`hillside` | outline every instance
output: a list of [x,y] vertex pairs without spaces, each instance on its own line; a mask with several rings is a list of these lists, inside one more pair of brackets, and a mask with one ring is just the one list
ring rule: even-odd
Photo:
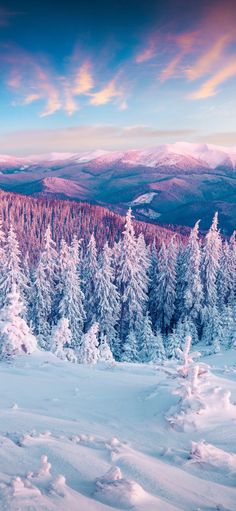
[[[94,231],[98,246],[99,247],[103,246],[106,239],[111,244],[119,240],[124,226],[124,217],[112,212],[106,208],[101,206],[78,202],[47,198],[38,198],[26,196],[0,191],[0,214],[7,229],[11,223],[16,230],[19,239],[21,248],[24,254],[28,251],[31,259],[36,259],[43,240],[44,234],[48,224],[51,225],[53,236],[57,244],[63,237],[66,241],[70,242],[74,234],[83,239],[84,244],[88,241],[90,236]],[[173,235],[173,231],[158,225],[137,221],[134,224],[137,233],[143,233],[148,243],[155,241],[158,246],[163,240],[169,240]],[[177,237],[182,237],[182,235],[177,233]]]
[[123,151],[96,151],[88,153],[56,153],[26,158],[18,158],[6,156],[0,156],[0,185],[2,189],[29,195],[81,200],[107,206],[115,211],[124,213],[128,206],[132,205],[136,218],[157,223],[192,226],[198,218],[202,218],[202,228],[207,229],[216,210],[220,213],[220,225],[222,232],[229,234],[235,229],[236,205],[236,148],[227,148],[204,144],[177,143],[170,145],[163,145],[152,149]]

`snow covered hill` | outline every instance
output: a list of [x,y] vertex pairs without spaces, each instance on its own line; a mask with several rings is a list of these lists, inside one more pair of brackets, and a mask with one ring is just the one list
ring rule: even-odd
[[83,366],[61,361],[50,354],[40,352],[0,365],[0,430],[1,452],[0,479],[0,511],[102,511],[130,509],[141,511],[235,511],[236,493],[235,483],[236,469],[236,408],[234,403],[236,399],[236,350],[211,356],[200,361],[211,365],[211,371],[204,376],[200,383],[195,382],[194,397],[179,397],[184,394],[179,389],[181,381],[176,372],[176,362],[167,362],[161,366],[130,364]]
[[[24,194],[70,199],[79,199],[102,205],[108,205],[112,210],[124,213],[131,204],[136,218],[155,222],[158,218],[158,223],[193,226],[198,219],[202,218],[202,228],[207,229],[214,213],[217,209],[221,214],[221,229],[229,235],[235,228],[236,200],[236,147],[229,148],[207,144],[193,144],[181,142],[146,149],[123,151],[107,151],[99,150],[88,152],[64,153],[54,153],[18,158],[11,156],[0,155],[0,188]],[[144,203],[139,201],[142,196],[149,196],[151,201]]]

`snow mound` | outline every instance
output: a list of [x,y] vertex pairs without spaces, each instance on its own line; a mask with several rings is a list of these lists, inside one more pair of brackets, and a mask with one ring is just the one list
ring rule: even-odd
[[121,470],[117,467],[113,467],[102,477],[96,480],[96,484],[95,497],[99,500],[109,505],[124,509],[128,509],[138,504],[147,498],[147,494],[139,484],[132,480],[127,479],[122,477]]
[[198,442],[192,442],[192,445],[190,453],[190,457],[193,462],[202,466],[207,465],[212,468],[216,468],[226,470],[232,472],[236,472],[236,455],[232,453],[225,452],[225,451],[210,444],[209,444],[202,440]]

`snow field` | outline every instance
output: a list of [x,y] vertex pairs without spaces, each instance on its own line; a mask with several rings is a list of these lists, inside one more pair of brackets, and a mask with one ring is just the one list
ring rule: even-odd
[[[185,363],[165,362],[161,365],[125,364],[98,364],[94,366],[79,365],[60,360],[52,354],[39,352],[7,362],[2,362],[0,369],[0,431],[1,453],[0,484],[0,511],[45,511],[110,510],[125,509],[159,511],[235,511],[236,493],[235,483],[236,475],[236,406],[236,351],[230,350],[204,359],[199,358],[190,366],[189,374],[183,378],[180,373]],[[207,371],[193,378],[193,367],[202,365]],[[177,393],[182,386],[191,388],[187,401],[183,389]]]

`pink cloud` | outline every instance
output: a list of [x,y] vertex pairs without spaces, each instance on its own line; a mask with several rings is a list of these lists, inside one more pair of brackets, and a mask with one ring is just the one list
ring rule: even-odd
[[215,96],[219,91],[217,87],[227,80],[235,76],[236,76],[236,60],[235,55],[234,59],[217,72],[209,79],[205,82],[201,86],[198,90],[189,95],[189,99],[205,99],[209,97]]
[[135,57],[135,62],[138,64],[148,61],[152,59],[156,56],[157,48],[157,38],[154,36],[150,36],[146,47],[143,48]]

